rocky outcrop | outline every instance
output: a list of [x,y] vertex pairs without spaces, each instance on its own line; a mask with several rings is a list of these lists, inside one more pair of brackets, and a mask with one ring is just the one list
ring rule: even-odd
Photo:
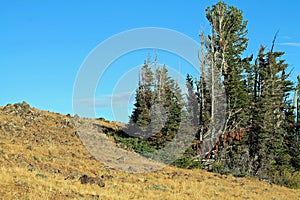
[[105,183],[101,180],[101,178],[96,177],[92,177],[85,175],[84,175],[79,178],[79,179],[82,185],[83,184],[91,184],[98,185],[100,187],[105,187]]

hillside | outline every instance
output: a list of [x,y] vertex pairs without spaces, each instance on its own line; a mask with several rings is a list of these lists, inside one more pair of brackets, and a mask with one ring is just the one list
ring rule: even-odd
[[[168,167],[158,171],[139,174],[134,174],[116,170],[102,164],[90,154],[80,140],[76,129],[73,116],[39,110],[31,107],[26,102],[22,103],[0,107],[0,199],[221,199],[300,199],[300,190],[290,189],[252,179],[231,177],[231,175],[220,175],[201,170],[187,170]],[[96,119],[95,123],[102,127],[116,129],[122,124],[114,122],[109,122],[103,119]]]

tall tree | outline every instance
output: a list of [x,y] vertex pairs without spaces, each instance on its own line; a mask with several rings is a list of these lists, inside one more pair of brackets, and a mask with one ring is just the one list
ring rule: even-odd
[[151,64],[149,60],[147,62],[145,61],[143,66],[141,67],[141,71],[139,75],[139,82],[135,98],[136,101],[134,105],[135,107],[130,118],[129,126],[128,132],[132,135],[140,137],[148,137],[147,127],[151,122],[151,117],[150,113],[153,83],[154,79],[153,78],[153,72],[152,72],[150,64]]
[[280,59],[283,54],[282,52],[273,52],[272,50],[265,53],[265,47],[261,47],[254,69],[254,90],[253,98],[254,96],[252,111],[252,122],[250,130],[250,141],[249,139],[250,154],[253,159],[253,163],[252,174],[257,175],[261,178],[266,179],[272,179],[273,174],[277,167],[289,164],[290,159],[284,142],[287,135],[285,127],[285,122],[288,106],[289,108],[288,97],[289,93],[292,89],[292,83],[288,79],[288,75],[286,72],[288,66],[284,60]]
[[223,133],[236,129],[238,125],[242,122],[241,116],[244,116],[243,109],[247,103],[247,97],[244,82],[244,74],[246,66],[249,65],[249,59],[242,59],[242,54],[246,49],[248,44],[248,40],[246,37],[248,32],[247,27],[247,21],[243,19],[242,11],[232,6],[228,6],[223,2],[218,2],[217,4],[207,8],[206,11],[206,16],[212,27],[211,35],[209,37],[210,44],[208,48],[211,55],[211,60],[212,70],[215,64],[223,76],[227,100],[227,106],[228,108],[226,125]]
[[223,98],[225,97],[216,96],[215,91],[219,90],[216,88],[222,88],[218,82],[222,81],[224,85],[225,89],[227,107],[226,109],[225,124],[217,151],[218,151],[217,161],[226,168],[225,171],[238,169],[236,173],[243,173],[245,172],[248,159],[243,158],[247,155],[247,147],[244,141],[232,141],[236,135],[239,135],[245,128],[249,119],[247,105],[249,105],[249,100],[248,96],[246,71],[249,68],[252,57],[243,58],[243,54],[247,47],[248,43],[247,35],[248,33],[246,20],[244,20],[242,11],[232,6],[228,6],[223,2],[218,2],[218,3],[206,9],[206,16],[211,26],[211,33],[208,37],[206,48],[207,48],[208,66],[208,83],[210,83],[211,89],[210,99],[211,101],[211,119],[214,124],[215,118],[216,103],[215,105],[216,98]]

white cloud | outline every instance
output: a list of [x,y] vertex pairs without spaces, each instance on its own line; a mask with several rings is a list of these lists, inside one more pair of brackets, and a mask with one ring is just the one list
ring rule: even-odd
[[103,95],[94,99],[77,99],[76,101],[87,106],[94,106],[94,102],[96,108],[109,108],[117,106],[127,106],[131,103],[134,98],[134,93],[129,92],[125,92],[123,93],[115,94]]
[[294,42],[285,42],[281,43],[277,43],[280,45],[287,46],[297,47],[300,47],[300,43]]

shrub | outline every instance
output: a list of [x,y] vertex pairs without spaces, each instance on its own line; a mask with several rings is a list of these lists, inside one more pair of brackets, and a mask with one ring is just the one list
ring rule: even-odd
[[294,189],[300,188],[300,171],[292,172],[287,169],[282,169],[284,170],[280,173],[279,173],[274,176],[274,183],[280,185],[285,186],[291,188],[296,188]]

